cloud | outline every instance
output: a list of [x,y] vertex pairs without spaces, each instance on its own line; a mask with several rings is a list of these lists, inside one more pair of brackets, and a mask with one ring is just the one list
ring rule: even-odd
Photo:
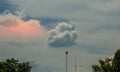
[[9,0],[0,0],[0,14],[4,13],[5,10],[9,10],[10,12],[14,13],[14,11],[19,10],[18,6],[15,4],[14,4]]
[[[81,71],[91,70],[90,68],[92,64],[97,63],[98,59],[105,58],[109,56],[116,49],[120,47],[120,23],[120,7],[120,0],[68,0],[58,0],[60,1],[52,0],[8,0],[10,1],[5,0],[1,0],[0,5],[0,11],[3,11],[2,12],[7,9],[11,11],[16,12],[15,11],[13,7],[18,7],[16,6],[6,5],[5,1],[7,2],[12,1],[12,4],[14,4],[18,5],[21,10],[28,16],[33,17],[26,20],[25,20],[15,15],[10,16],[10,22],[8,19],[8,22],[6,21],[7,17],[5,17],[5,21],[1,20],[5,22],[1,22],[0,29],[0,50],[1,60],[5,58],[13,57],[22,58],[28,60],[36,62],[32,64],[34,67],[34,71],[32,72],[44,71],[42,72],[49,71],[54,72],[54,71],[58,72],[62,72],[65,71],[64,65],[65,67],[64,51],[66,51],[66,48],[70,52],[68,67],[69,72],[73,72],[73,70],[71,70],[74,66],[74,56],[78,55],[77,56],[79,61],[78,65],[83,68],[77,71],[83,72]],[[42,27],[43,29],[42,30],[46,32],[46,31],[43,26],[44,26],[49,30],[52,28],[54,34],[54,32],[58,34],[58,32],[62,34],[64,34],[55,29],[53,29],[53,27],[56,27],[57,23],[63,22],[67,22],[63,20],[61,21],[57,21],[60,19],[54,20],[59,17],[62,18],[67,18],[74,19],[77,24],[76,23],[77,35],[77,41],[81,41],[76,43],[79,43],[73,46],[63,48],[51,48],[45,44],[47,44],[47,42],[45,39],[41,40],[41,35],[33,34],[32,35],[28,34],[29,32],[25,30],[24,25],[21,26],[24,26],[20,28],[23,28],[27,33],[27,35],[24,35],[23,32],[14,32],[9,29],[11,27],[18,27],[22,24],[18,24],[19,21],[21,21],[26,24],[31,25],[27,23],[30,21],[31,23],[31,20],[35,22],[36,21],[39,22],[40,26],[43,25]],[[18,39],[28,38],[26,37],[33,38],[37,38],[37,39],[25,41],[23,40],[19,41],[21,42],[13,41],[14,42],[8,41],[8,38],[11,39],[17,38]],[[46,18],[46,16],[50,18],[50,19],[49,19],[40,19],[44,17]],[[13,16],[15,16],[17,20],[15,21],[13,20]],[[41,30],[34,31],[37,33],[41,32],[39,31]],[[55,70],[55,68],[60,68],[60,70]],[[51,20],[51,17],[52,17],[56,18]],[[31,30],[31,26],[27,26],[30,28]],[[4,38],[7,40],[2,40]],[[36,23],[36,27],[38,27]],[[4,16],[2,15],[0,15],[0,16]],[[45,36],[46,35],[42,34],[43,35]]]
[[20,17],[22,16],[17,16],[10,13],[6,14],[0,15],[0,39],[16,39],[14,38],[18,39],[22,39],[23,37],[23,39],[28,38],[35,38],[44,37],[47,33],[47,32],[44,27],[40,24],[40,21],[32,19],[31,20],[25,21]]
[[24,15],[22,11],[21,14],[19,13],[18,16],[20,14],[20,16],[22,15],[24,20],[26,21],[31,19],[35,19],[40,21],[41,25],[42,25],[48,30],[55,28],[58,23],[63,22],[70,22],[71,20],[66,18],[52,17],[33,17]]
[[[52,17],[50,16],[55,17],[53,16],[65,17],[69,16],[74,17],[83,17],[83,15],[86,16],[90,15],[91,16],[96,15],[94,16],[98,15],[101,16],[101,14],[108,15],[117,14],[118,16],[120,12],[119,5],[120,7],[119,3],[120,1],[118,0],[73,0],[75,1],[71,0],[63,0],[59,1],[53,0],[49,1],[49,0],[44,1],[42,0],[11,0],[13,3],[18,5],[20,9],[24,10],[27,15],[34,16],[48,16]],[[39,10],[38,8],[39,6]]]
[[77,35],[75,28],[75,24],[71,22],[69,23],[61,22],[63,23],[59,23],[55,28],[55,29],[50,30],[49,33],[50,34],[48,39],[49,45],[55,47],[53,46],[57,47],[68,46],[74,45],[76,43]]

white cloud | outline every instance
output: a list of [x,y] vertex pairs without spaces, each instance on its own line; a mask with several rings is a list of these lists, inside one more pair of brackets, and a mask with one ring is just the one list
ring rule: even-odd
[[50,34],[48,39],[49,45],[54,47],[54,46],[58,47],[65,46],[70,46],[75,44],[77,38],[77,34],[75,28],[75,24],[71,22],[72,23],[66,23],[62,22],[64,23],[59,23],[55,28],[55,29],[50,30],[49,33]]

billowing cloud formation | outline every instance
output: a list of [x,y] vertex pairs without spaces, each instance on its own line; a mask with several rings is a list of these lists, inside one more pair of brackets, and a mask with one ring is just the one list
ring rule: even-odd
[[62,22],[64,23],[59,23],[55,28],[55,29],[50,30],[49,33],[50,35],[48,39],[49,45],[53,47],[58,47],[67,46],[74,45],[76,41],[77,35],[76,31],[75,30],[75,24],[72,22],[68,23]]
[[41,26],[39,21],[38,20],[34,20],[32,19],[28,21],[24,21],[20,16],[12,15],[14,14],[8,13],[10,14],[0,15],[0,38],[3,39],[3,38],[6,39],[11,39],[15,38],[19,39],[24,38],[33,38],[44,37],[47,32],[44,28],[45,27]]

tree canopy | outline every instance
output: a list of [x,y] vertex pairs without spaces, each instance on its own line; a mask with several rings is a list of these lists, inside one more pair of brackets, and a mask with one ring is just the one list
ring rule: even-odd
[[92,65],[93,72],[120,72],[120,49],[118,49],[115,53],[113,58],[100,59],[99,62],[99,64],[96,64]]
[[30,62],[21,62],[21,63],[17,60],[16,60],[13,58],[9,59],[4,60],[6,61],[0,62],[0,72],[31,72],[30,69],[31,71],[31,67],[29,63]]

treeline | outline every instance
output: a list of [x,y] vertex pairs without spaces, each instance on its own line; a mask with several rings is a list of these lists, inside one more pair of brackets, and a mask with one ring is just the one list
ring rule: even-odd
[[[113,57],[112,58],[100,59],[98,64],[95,64],[91,66],[93,70],[93,72],[120,72],[120,49],[118,49],[115,53]],[[10,59],[6,59],[5,61],[1,62],[0,63],[0,72],[31,72],[31,69],[32,65],[31,67],[29,62],[20,62],[17,60],[13,58]]]

